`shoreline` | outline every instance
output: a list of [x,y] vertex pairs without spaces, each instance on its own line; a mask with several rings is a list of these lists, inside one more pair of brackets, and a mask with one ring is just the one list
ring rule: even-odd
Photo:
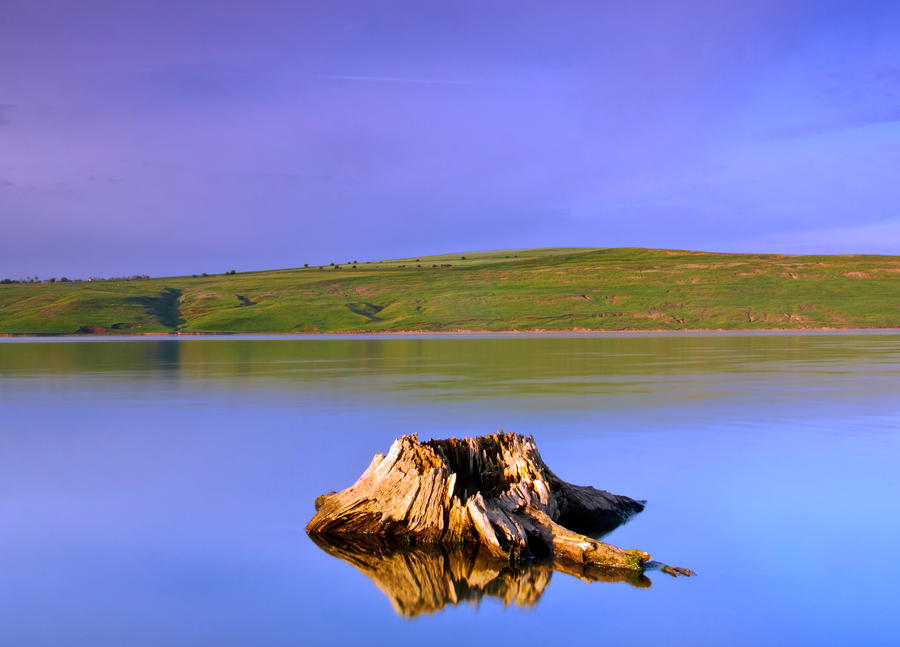
[[482,338],[549,337],[604,337],[627,336],[671,336],[796,334],[800,335],[819,334],[900,334],[900,327],[824,327],[820,328],[746,328],[630,329],[606,330],[573,328],[568,329],[490,330],[458,329],[446,330],[400,330],[378,331],[355,330],[320,332],[154,332],[132,333],[0,333],[0,343],[8,341],[113,341],[166,340],[283,339],[366,339],[389,338],[455,338],[478,337]]

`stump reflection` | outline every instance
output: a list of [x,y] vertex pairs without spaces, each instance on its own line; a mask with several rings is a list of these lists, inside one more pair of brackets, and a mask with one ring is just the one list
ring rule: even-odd
[[555,570],[589,582],[622,582],[646,589],[652,582],[640,572],[579,563],[550,558],[517,565],[497,558],[479,546],[394,546],[377,539],[327,535],[311,535],[311,539],[325,552],[352,565],[368,577],[389,599],[397,614],[406,617],[438,612],[446,606],[464,603],[477,604],[486,596],[502,600],[505,606],[530,607],[536,605],[549,584]]

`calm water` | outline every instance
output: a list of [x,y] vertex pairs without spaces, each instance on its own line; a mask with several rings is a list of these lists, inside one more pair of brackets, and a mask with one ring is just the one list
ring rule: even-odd
[[[897,548],[900,543],[900,335],[743,335],[739,336],[270,340],[6,341],[0,350],[0,645],[443,645],[584,643],[682,645],[900,644]],[[563,574],[541,574],[529,607],[516,606],[490,594],[409,619],[396,614],[390,598],[358,569],[321,551],[302,531],[318,494],[348,486],[397,435],[418,432],[421,437],[491,433],[499,428],[534,435],[547,464],[564,479],[648,500],[647,510],[605,538],[618,546],[644,549],[661,561],[693,568],[698,577],[676,580],[652,571],[649,589],[622,583],[587,583]]]

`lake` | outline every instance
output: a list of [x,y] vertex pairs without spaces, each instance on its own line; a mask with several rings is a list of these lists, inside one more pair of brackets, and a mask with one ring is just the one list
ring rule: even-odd
[[[900,544],[900,334],[758,334],[264,339],[2,340],[0,353],[0,643],[7,645],[419,645],[540,644],[693,645],[899,644],[896,546]],[[383,591],[359,569],[320,550],[303,532],[317,495],[346,487],[398,436],[417,432],[421,438],[488,434],[500,429],[534,436],[546,464],[565,480],[648,500],[646,509],[603,539],[617,546],[645,550],[658,560],[695,570],[697,577],[675,579],[655,570],[646,573],[652,585],[583,581],[562,573],[526,572],[484,590],[462,581],[454,596],[397,613],[395,598],[411,591]]]

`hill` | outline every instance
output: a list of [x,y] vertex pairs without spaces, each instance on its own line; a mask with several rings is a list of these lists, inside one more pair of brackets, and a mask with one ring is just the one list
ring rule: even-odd
[[506,330],[636,330],[900,327],[900,256],[802,256],[710,253],[673,250],[562,248],[469,253],[245,273],[134,280],[0,285],[0,333],[23,334],[204,332],[296,332]]

